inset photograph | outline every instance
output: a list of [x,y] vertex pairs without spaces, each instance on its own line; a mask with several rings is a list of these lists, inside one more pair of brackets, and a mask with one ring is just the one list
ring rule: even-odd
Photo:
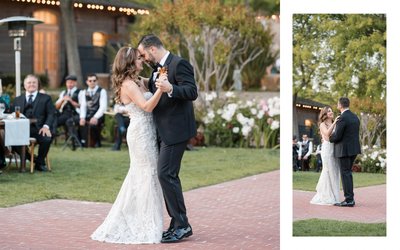
[[293,166],[293,236],[386,236],[386,50],[386,14],[293,14]]

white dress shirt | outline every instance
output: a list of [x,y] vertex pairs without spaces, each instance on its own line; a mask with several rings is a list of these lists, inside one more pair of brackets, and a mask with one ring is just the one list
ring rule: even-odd
[[32,93],[27,92],[25,93],[26,97],[26,102],[27,104],[29,100],[29,96],[32,95],[34,95],[32,97],[32,101],[33,103],[38,93],[38,91],[36,91]]
[[[80,111],[80,118],[82,119],[86,119],[87,110],[86,93],[92,91],[93,95],[95,93],[99,87],[97,86],[96,85],[94,89],[90,89],[90,88],[80,91],[79,95]],[[104,114],[104,113],[107,109],[107,93],[105,89],[103,88],[100,93],[100,98],[99,102],[100,102],[99,108],[95,114],[94,117],[97,119],[101,118]]]

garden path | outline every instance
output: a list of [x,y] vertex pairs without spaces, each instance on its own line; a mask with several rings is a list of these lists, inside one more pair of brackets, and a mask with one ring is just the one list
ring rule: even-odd
[[369,223],[379,223],[386,222],[386,185],[377,185],[375,186],[363,187],[354,189],[354,193],[356,205],[355,207],[342,207],[330,206],[314,205],[310,204],[310,201],[315,194],[315,192],[293,190],[293,217],[294,221],[314,218],[356,222]]
[[[0,208],[0,244],[2,249],[157,249],[275,249],[279,249],[279,171],[274,171],[185,192],[185,199],[188,211],[188,216],[194,232],[193,236],[179,243],[173,244],[141,245],[124,245],[103,243],[91,240],[89,236],[103,220],[110,208],[111,204],[58,199],[26,204],[8,208]],[[165,226],[169,220],[165,211]]]

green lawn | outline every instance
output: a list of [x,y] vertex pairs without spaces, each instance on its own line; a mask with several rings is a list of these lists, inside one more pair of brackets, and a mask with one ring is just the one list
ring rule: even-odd
[[[293,189],[297,190],[310,191],[314,191],[319,179],[320,173],[312,172],[308,172],[298,171],[293,173]],[[360,173],[356,172],[358,173],[353,173],[353,180],[355,188],[375,185],[386,184],[386,174],[364,173]]]
[[386,236],[386,223],[361,223],[340,221],[330,220],[314,219],[305,220],[297,221],[293,223],[293,236]]
[[[68,147],[63,152],[61,145],[57,146],[52,145],[50,152],[50,158],[53,172],[18,173],[14,165],[0,175],[0,207],[7,207],[41,200],[61,198],[68,199],[92,201],[113,202],[120,188],[129,167],[129,155],[125,145],[122,151],[110,151],[111,145],[107,145],[102,148],[71,151]],[[279,150],[255,149],[215,148],[197,148],[197,151],[186,151],[183,160],[180,175],[184,191],[204,186],[210,185],[261,173],[279,169]]]

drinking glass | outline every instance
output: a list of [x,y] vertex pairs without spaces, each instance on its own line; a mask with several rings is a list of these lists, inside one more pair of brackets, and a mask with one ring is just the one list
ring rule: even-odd
[[20,106],[15,106],[15,118],[18,119],[20,118]]

